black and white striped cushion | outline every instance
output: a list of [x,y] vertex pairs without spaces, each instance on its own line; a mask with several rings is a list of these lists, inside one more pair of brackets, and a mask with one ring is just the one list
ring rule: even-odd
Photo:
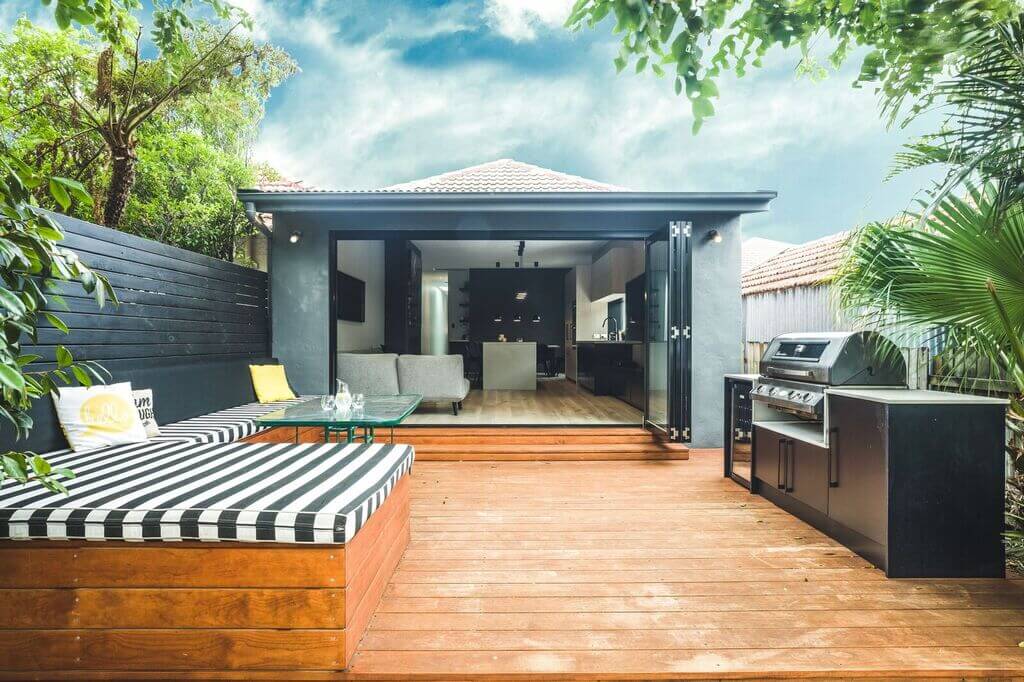
[[293,400],[262,404],[252,403],[160,426],[161,434],[152,439],[165,441],[184,440],[205,443],[229,443],[255,434],[265,429],[258,425],[257,418],[283,407],[310,399],[307,395]]
[[76,474],[68,495],[52,494],[37,485],[22,486],[8,479],[0,488],[0,539],[173,541],[186,540],[335,544],[349,542],[413,464],[414,450],[408,445],[348,444],[273,444],[168,442],[151,441],[82,453],[58,453],[51,458],[52,465],[71,468]]

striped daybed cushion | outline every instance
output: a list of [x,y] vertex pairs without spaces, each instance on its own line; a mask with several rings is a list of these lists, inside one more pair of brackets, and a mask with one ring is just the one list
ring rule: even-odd
[[51,464],[72,469],[78,476],[71,482],[69,495],[53,494],[37,485],[24,486],[9,480],[0,486],[0,539],[175,541],[184,540],[340,544],[350,541],[371,514],[381,505],[401,477],[411,469],[414,453],[412,446],[373,444],[277,444],[165,442],[151,441],[82,453],[66,453],[53,457]]
[[160,426],[161,434],[152,440],[186,440],[205,443],[229,443],[255,434],[266,429],[258,425],[257,418],[286,406],[311,399],[308,395],[292,400],[262,404],[257,402],[239,406]]

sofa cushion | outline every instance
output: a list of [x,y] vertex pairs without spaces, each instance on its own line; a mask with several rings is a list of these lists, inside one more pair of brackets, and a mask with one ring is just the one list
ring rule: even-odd
[[311,399],[308,395],[293,399],[270,403],[252,403],[161,426],[161,435],[153,438],[159,440],[188,440],[205,443],[227,443],[242,439],[264,430],[256,420],[261,416],[295,403]]
[[396,364],[397,355],[388,353],[375,354],[339,353],[337,357],[336,376],[347,384],[351,393],[361,393],[365,395],[396,395],[400,393]]
[[86,453],[64,453],[54,463],[77,472],[67,495],[52,493],[39,486],[23,486],[10,479],[0,486],[0,539],[165,540],[241,541],[332,544],[349,542],[410,469],[415,455],[411,446],[374,444],[200,444],[192,442],[147,442]]
[[402,394],[421,394],[425,401],[462,401],[469,392],[469,382],[465,379],[463,369],[463,357],[459,355],[401,355],[397,361],[399,385]]

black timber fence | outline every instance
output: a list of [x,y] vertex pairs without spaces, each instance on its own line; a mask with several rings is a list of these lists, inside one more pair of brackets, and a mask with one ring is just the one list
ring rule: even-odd
[[[54,368],[58,344],[66,346],[77,360],[95,360],[112,374],[112,381],[132,381],[134,388],[153,388],[156,417],[163,424],[243,403],[253,398],[246,365],[269,357],[268,280],[266,273],[62,215],[53,215],[67,234],[63,245],[75,251],[83,262],[109,279],[120,303],[101,307],[75,283],[60,283],[56,290],[67,306],[50,303],[47,309],[61,317],[71,330],[66,336],[42,318],[37,344],[23,350],[41,356],[40,369]],[[0,447],[44,450],[65,447],[49,398],[38,401],[32,412],[36,425],[27,441],[14,443],[9,425],[0,425]]]

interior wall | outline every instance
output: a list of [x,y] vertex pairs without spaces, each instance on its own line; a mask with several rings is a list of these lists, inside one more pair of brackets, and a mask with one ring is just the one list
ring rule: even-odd
[[365,322],[337,320],[337,352],[377,352],[384,343],[385,281],[384,241],[369,241],[339,240],[337,244],[337,254],[338,270],[365,282]]
[[[563,345],[563,309],[565,269],[522,268],[518,269],[475,269],[470,271],[470,338],[474,341],[496,341],[502,333],[510,340],[521,339],[546,344]],[[514,296],[520,291],[528,292],[527,298],[521,302]],[[531,322],[534,315],[540,315],[540,322]],[[515,314],[521,316],[521,322],[513,322]],[[496,315],[502,317],[502,322],[495,322]]]
[[448,274],[442,270],[435,272],[424,272],[422,276],[422,348],[421,352],[425,355],[443,355],[448,353],[448,315],[449,283]]

